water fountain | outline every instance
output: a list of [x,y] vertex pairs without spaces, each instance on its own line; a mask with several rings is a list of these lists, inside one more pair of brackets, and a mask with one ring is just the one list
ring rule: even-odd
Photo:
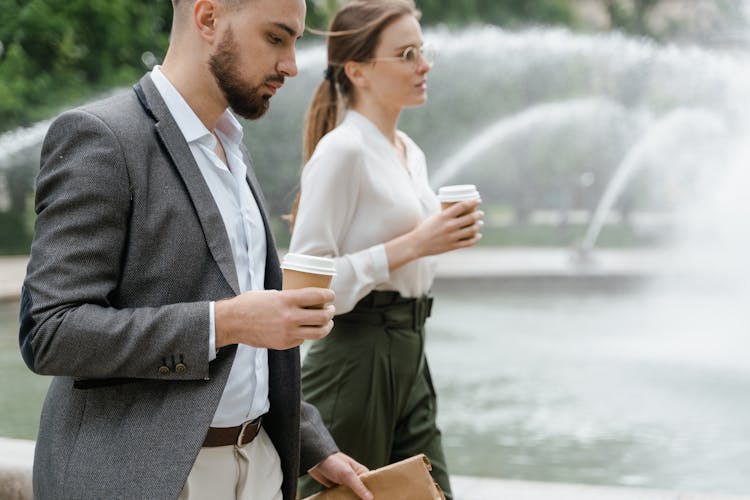
[[[706,165],[715,158],[716,151],[709,151],[705,144],[710,141],[714,145],[724,137],[726,130],[721,118],[714,113],[703,110],[679,109],[671,112],[646,129],[642,138],[631,149],[623,160],[617,167],[612,178],[609,182],[600,201],[595,210],[590,224],[579,248],[584,252],[591,252],[604,225],[607,216],[632,177],[639,169],[649,166],[665,170],[679,168],[681,173],[686,176],[696,169]],[[691,144],[691,154],[683,155],[683,144]]]
[[42,141],[52,120],[45,120],[26,128],[22,128],[0,135],[0,169],[4,169],[11,168],[22,163],[28,163],[29,158],[38,157],[41,147]]
[[431,184],[435,189],[447,183],[467,168],[481,156],[493,148],[501,147],[504,141],[517,136],[544,133],[546,128],[552,128],[551,133],[559,133],[560,128],[570,126],[577,122],[592,123],[603,117],[605,121],[620,118],[624,111],[623,107],[610,99],[592,97],[558,102],[544,103],[531,107],[509,117],[503,116],[443,162],[431,176]]

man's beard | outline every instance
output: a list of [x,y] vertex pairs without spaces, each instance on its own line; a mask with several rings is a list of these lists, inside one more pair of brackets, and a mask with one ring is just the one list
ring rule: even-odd
[[251,120],[257,119],[264,115],[268,109],[271,95],[262,95],[262,89],[266,82],[273,81],[283,83],[283,76],[277,75],[265,79],[264,83],[254,87],[242,80],[238,73],[239,64],[237,54],[238,50],[231,30],[228,30],[217,47],[217,52],[210,57],[209,66],[212,73],[230,108],[237,114],[244,118]]

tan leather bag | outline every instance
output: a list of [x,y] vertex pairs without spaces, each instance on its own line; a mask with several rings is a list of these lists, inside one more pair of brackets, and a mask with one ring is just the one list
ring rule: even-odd
[[[429,461],[423,453],[410,458],[361,475],[360,477],[364,483],[373,494],[376,500],[445,500],[444,495],[429,473],[431,466]],[[346,486],[340,485],[308,497],[303,500],[358,500],[357,496]]]

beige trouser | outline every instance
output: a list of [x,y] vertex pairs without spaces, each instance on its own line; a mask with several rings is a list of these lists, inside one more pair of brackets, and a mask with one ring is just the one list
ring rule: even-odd
[[216,447],[205,447],[201,449],[178,500],[204,500],[208,499],[225,500],[281,500],[282,475],[279,455],[265,431],[262,427],[257,437],[250,443],[241,447],[233,445]]

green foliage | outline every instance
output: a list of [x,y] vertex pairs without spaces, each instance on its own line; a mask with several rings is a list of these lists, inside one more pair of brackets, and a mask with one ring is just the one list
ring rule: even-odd
[[32,234],[25,219],[25,215],[16,211],[0,212],[0,235],[4,235],[0,240],[0,255],[25,255],[29,253],[31,245]]
[[309,28],[320,30],[326,29],[331,18],[339,7],[340,3],[338,0],[306,0],[307,9],[306,24]]
[[58,109],[86,98],[98,91],[131,82],[146,69],[141,59],[144,52],[150,51],[159,56],[165,52],[171,20],[171,1],[164,0],[0,0],[0,10],[3,14],[0,23],[0,41],[4,49],[0,59],[0,131],[26,124],[47,116]]
[[28,254],[30,247],[33,231],[33,212],[31,200],[31,193],[33,189],[34,171],[23,165],[12,168],[0,173],[2,177],[0,181],[6,184],[9,205],[8,210],[0,211],[0,255]]
[[[501,25],[514,25],[531,23],[554,24],[570,24],[574,22],[572,4],[574,0],[416,0],[417,7],[422,11],[424,25],[444,24],[459,25],[474,22]],[[316,28],[326,27],[328,20],[343,2],[339,0],[307,0],[308,10],[307,25]]]
[[466,0],[459,2],[452,0],[417,0],[417,4],[423,14],[423,22],[428,25],[440,23],[459,25],[469,22],[477,22],[501,25],[513,25],[531,23],[554,24],[571,24],[574,18],[570,0]]
[[616,27],[628,32],[645,35],[651,34],[647,24],[647,16],[650,10],[658,4],[660,0],[635,0],[627,6],[618,0],[607,0],[606,5],[613,27]]

